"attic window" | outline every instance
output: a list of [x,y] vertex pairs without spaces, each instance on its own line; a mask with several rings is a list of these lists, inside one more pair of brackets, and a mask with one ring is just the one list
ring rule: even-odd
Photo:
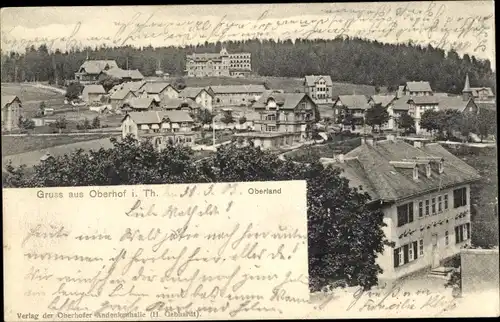
[[413,168],[413,178],[414,180],[418,180],[418,168],[417,166]]

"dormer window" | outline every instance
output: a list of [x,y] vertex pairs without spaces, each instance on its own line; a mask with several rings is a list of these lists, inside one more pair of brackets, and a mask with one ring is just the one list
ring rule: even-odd
[[438,170],[439,174],[442,174],[444,171],[444,165],[443,161],[440,161],[438,166]]
[[426,177],[429,178],[431,177],[431,168],[430,164],[426,164]]
[[414,180],[418,180],[418,168],[416,165],[413,169],[413,178]]

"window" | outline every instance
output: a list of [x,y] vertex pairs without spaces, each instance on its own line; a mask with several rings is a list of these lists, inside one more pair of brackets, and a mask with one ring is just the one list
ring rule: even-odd
[[425,199],[425,214],[427,217],[430,213],[429,212],[430,207],[429,209],[430,202],[428,198],[426,201]]
[[409,223],[413,222],[414,218],[413,217],[413,202],[411,202],[397,207],[398,225],[398,227],[400,227],[408,223]]
[[444,195],[444,209],[447,210],[448,208],[448,195],[446,195],[448,194]]
[[432,198],[432,215],[435,215],[436,213],[436,198],[434,198],[436,197]]
[[447,231],[445,231],[445,245],[449,245],[449,232]]
[[424,248],[423,239],[420,239],[419,242],[419,256],[423,256],[424,254]]
[[394,249],[394,267],[399,267],[415,260],[418,258],[418,246],[419,248],[417,241],[415,241],[410,243]]
[[442,196],[438,196],[438,212],[441,212],[442,210]]
[[454,208],[456,208],[467,205],[467,198],[466,187],[458,189],[457,189],[453,191],[454,197]]
[[460,225],[455,227],[455,240],[457,244],[462,242],[470,238],[470,223],[465,223],[467,224]]
[[422,218],[424,214],[423,211],[423,201],[419,201],[419,218]]

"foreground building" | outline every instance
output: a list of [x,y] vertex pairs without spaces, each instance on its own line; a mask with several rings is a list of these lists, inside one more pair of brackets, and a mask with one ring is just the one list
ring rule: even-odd
[[385,246],[383,253],[377,260],[383,271],[380,279],[392,279],[399,278],[425,268],[429,268],[439,274],[445,269],[440,266],[443,260],[458,254],[461,248],[469,243],[471,235],[470,198],[470,184],[480,179],[477,171],[436,143],[425,144],[417,141],[413,145],[392,138],[382,141],[366,140],[364,144],[344,155],[339,155],[332,159],[321,159],[324,164],[344,169],[343,173],[353,187],[360,187],[371,196],[373,203],[381,203],[384,216],[384,221],[387,226],[382,229],[389,241],[395,243],[394,247]]
[[22,105],[21,101],[18,96],[12,95],[1,95],[1,127],[2,131],[11,131],[19,128],[19,118],[22,114]]
[[241,133],[235,134],[235,138],[240,138],[245,141],[252,140],[255,146],[259,146],[265,149],[270,149],[277,148],[288,145],[293,145],[304,141],[310,138],[310,130],[315,120],[315,114],[317,107],[313,100],[305,93],[290,93],[273,92],[264,94],[253,106],[255,112],[259,114],[259,118],[254,121],[254,128],[255,132]]
[[135,112],[126,113],[122,121],[122,138],[131,135],[137,139],[151,139],[154,146],[160,150],[168,145],[179,144],[192,145],[195,141],[196,134],[193,130],[194,122],[187,112],[175,110],[173,111],[157,111]]
[[186,68],[187,76],[192,77],[215,77],[219,76],[240,77],[248,76],[252,72],[251,63],[251,53],[237,53],[229,54],[225,48],[222,48],[220,53],[195,53],[186,56]]
[[318,75],[306,75],[304,81],[304,87],[305,93],[309,95],[317,104],[328,103],[333,103],[333,84],[332,80],[330,76]]

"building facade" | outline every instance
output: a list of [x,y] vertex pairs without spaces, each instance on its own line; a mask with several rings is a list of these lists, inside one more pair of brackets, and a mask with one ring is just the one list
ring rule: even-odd
[[367,98],[363,95],[340,95],[335,101],[333,105],[333,116],[336,123],[341,123],[344,131],[350,131],[354,133],[359,133],[365,130],[364,123],[365,114],[367,109],[371,107],[369,103]]
[[381,127],[382,130],[392,130],[396,129],[396,125],[398,116],[396,114],[394,110],[394,103],[397,98],[393,95],[372,95],[368,100],[369,106],[373,107],[378,104],[387,109],[389,116],[389,121]]
[[259,99],[266,90],[265,85],[222,85],[220,86],[211,86],[211,90],[213,91],[214,95],[214,99],[213,106],[250,106]]
[[196,102],[200,106],[212,112],[212,107],[214,96],[210,91],[202,87],[187,87],[179,93],[179,98],[190,99]]
[[100,74],[105,71],[115,68],[119,68],[115,60],[86,60],[81,66],[75,74],[75,80],[83,84],[93,84],[98,82]]
[[89,85],[85,85],[85,86],[82,92],[82,100],[87,103],[93,103],[100,102],[102,97],[102,96],[106,94],[106,92],[102,85],[90,84]]
[[137,139],[151,139],[154,147],[160,150],[164,148],[168,145],[194,145],[196,134],[193,130],[194,122],[187,112],[183,111],[147,111],[145,112],[131,112],[126,114],[122,121],[122,138],[131,135]]
[[179,93],[170,83],[164,82],[147,82],[137,90],[136,95],[139,97],[148,97],[152,98],[161,106],[165,105],[165,100],[171,99],[178,98]]
[[324,163],[345,169],[343,173],[353,186],[361,186],[372,198],[373,202],[380,203],[384,216],[384,222],[387,226],[382,228],[387,239],[394,243],[393,247],[385,246],[383,253],[376,259],[384,272],[378,278],[391,280],[399,278],[423,269],[438,270],[444,260],[458,254],[461,248],[469,243],[471,236],[470,199],[470,184],[480,179],[478,172],[438,144],[417,142],[413,145],[392,139],[377,142],[368,140],[359,147],[344,155],[337,156],[335,161],[322,159]]
[[11,131],[19,128],[19,124],[18,124],[20,116],[22,116],[22,105],[21,101],[18,96],[12,95],[1,95],[1,127],[2,131]]
[[403,95],[410,96],[431,96],[433,95],[433,91],[431,87],[429,82],[425,81],[410,81],[405,84],[402,90],[403,94]]
[[306,75],[304,81],[304,89],[305,93],[309,95],[313,101],[314,101],[318,104],[325,103],[333,103],[333,84],[330,76],[318,75]]
[[192,77],[212,77],[219,76],[242,77],[248,76],[251,72],[251,53],[237,53],[229,54],[224,47],[219,53],[195,53],[186,56],[186,68],[187,76]]
[[253,140],[255,146],[259,146],[266,149],[270,149],[277,148],[281,146],[293,145],[311,138],[310,130],[315,121],[315,113],[317,108],[313,100],[306,93],[278,93],[274,92],[263,96],[253,105],[255,112],[259,114],[259,118],[254,121],[254,128],[255,132],[237,134],[234,136],[248,140]]

